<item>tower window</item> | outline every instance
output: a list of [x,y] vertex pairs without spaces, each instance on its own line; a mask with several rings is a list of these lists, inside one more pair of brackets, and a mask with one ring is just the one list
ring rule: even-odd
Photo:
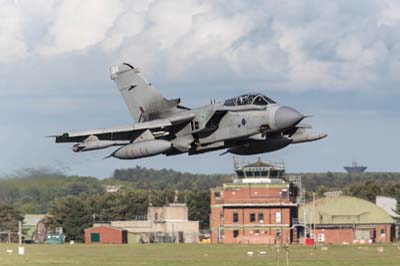
[[276,211],[275,216],[276,223],[281,223],[281,212],[277,212]]
[[233,222],[235,223],[239,222],[239,214],[237,213],[233,213]]
[[264,222],[264,214],[262,213],[258,213],[258,221],[260,222]]

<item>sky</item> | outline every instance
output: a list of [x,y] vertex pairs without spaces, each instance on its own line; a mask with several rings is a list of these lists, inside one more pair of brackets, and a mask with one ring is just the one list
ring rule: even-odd
[[[63,171],[67,174],[88,175],[102,178],[111,176],[114,169],[141,166],[156,168],[167,168],[198,173],[232,173],[232,156],[216,152],[193,156],[182,155],[167,157],[162,156],[130,161],[103,158],[112,152],[114,148],[88,153],[72,153],[71,144],[56,144],[46,136],[67,131],[106,127],[134,123],[115,85],[110,79],[109,66],[125,62],[140,67],[143,76],[167,98],[182,98],[182,104],[191,107],[206,105],[212,99],[219,101],[248,92],[262,92],[281,104],[291,106],[308,115],[314,116],[303,121],[312,125],[315,131],[328,133],[328,138],[317,142],[293,145],[279,151],[260,155],[262,160],[284,162],[288,172],[310,172],[341,171],[354,160],[369,167],[369,171],[400,171],[399,155],[400,109],[399,101],[400,63],[400,1],[380,0],[357,0],[237,1],[233,0],[197,1],[148,0],[144,1],[106,0],[0,0],[0,148],[0,175],[8,175],[25,168],[48,168]],[[238,157],[242,161],[254,161],[258,156]]]

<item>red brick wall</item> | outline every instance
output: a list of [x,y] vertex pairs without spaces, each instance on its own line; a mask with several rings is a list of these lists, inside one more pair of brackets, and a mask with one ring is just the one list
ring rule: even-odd
[[[225,208],[220,207],[216,208],[212,208],[210,219],[212,234],[212,243],[218,243],[218,227],[223,226],[225,235],[224,243],[268,243],[275,242],[276,230],[270,228],[275,228],[282,225],[282,228],[289,227],[291,223],[290,208],[286,207],[243,208]],[[233,238],[232,227],[239,228],[240,233],[238,238]],[[251,233],[252,230],[243,229],[246,227],[251,227],[260,230],[260,232],[257,236]],[[250,222],[250,216],[251,212],[255,214],[256,222]],[[276,220],[276,213],[281,212],[281,220],[280,222]],[[263,222],[259,221],[258,218],[259,213],[263,213],[264,218]],[[289,237],[288,232],[283,235],[283,229],[282,231],[282,238],[286,243],[286,237]],[[238,213],[238,222],[233,222],[234,213]],[[221,220],[220,212],[224,212],[224,219]],[[264,226],[269,225],[271,226]]]
[[[241,187],[238,189],[233,188],[231,189],[225,189],[218,203],[222,203],[221,201],[226,204],[233,203],[272,203],[285,202],[285,203],[289,202],[289,197],[281,198],[281,194],[282,188],[267,188],[253,187]],[[215,197],[212,193],[211,197],[215,202]],[[211,203],[213,204],[213,200]]]
[[354,238],[354,234],[353,229],[315,229],[317,230],[312,230],[312,232],[315,236],[316,239],[318,234],[324,234],[325,236],[325,242],[323,243],[330,244],[342,244],[345,242],[350,244],[352,243]]
[[[289,203],[289,197],[281,198],[281,192],[285,187],[278,188],[265,186],[264,187],[248,185],[242,186],[217,189],[211,191],[211,213],[210,217],[211,237],[212,243],[218,243],[218,227],[224,228],[224,238],[219,241],[223,243],[258,243],[263,244],[276,242],[276,238],[277,228],[281,226],[281,235],[282,243],[286,243],[287,238],[290,242],[290,232],[288,229],[291,224],[291,216],[290,207],[284,206],[278,206],[282,203]],[[223,204],[255,204],[260,203],[271,204],[271,206],[255,207],[241,207],[235,208],[227,207],[223,207]],[[250,222],[250,214],[255,213],[256,222]],[[233,236],[233,230],[240,230],[239,236],[235,238]],[[281,221],[276,221],[276,213],[281,212]],[[261,223],[258,218],[259,213],[263,213],[264,219]],[[238,213],[238,222],[233,222],[234,213]],[[224,218],[222,221],[219,213],[224,212]],[[214,196],[216,191],[221,195],[218,197]],[[259,230],[259,234],[255,234],[255,230]]]
[[[223,202],[223,189],[217,190],[216,189],[211,191],[210,200],[210,204],[213,205],[218,204],[222,204]],[[217,198],[215,197],[215,193],[218,192],[220,193],[221,197]]]
[[[381,225],[377,225],[375,229],[375,242],[383,243],[384,242],[390,242],[391,240],[391,225],[389,224],[385,224]],[[384,235],[381,234],[381,230],[384,230]]]
[[222,207],[214,208],[216,207],[212,208],[211,209],[210,222],[211,236],[211,240],[213,243],[217,243],[218,242],[217,237],[217,227],[224,223],[220,219],[220,214],[223,210],[223,208]]
[[[290,209],[282,207],[283,208],[273,207],[267,207],[263,208],[224,208],[224,219],[223,224],[244,224],[248,225],[267,224],[285,224],[290,225]],[[258,214],[263,212],[264,218],[263,222],[258,222]],[[250,222],[250,214],[253,213],[256,215],[256,222]],[[234,223],[233,220],[234,213],[237,213],[239,218],[238,222]],[[280,222],[276,220],[276,215],[277,211],[281,213],[281,220]],[[216,217],[219,220],[220,217],[218,212],[218,215],[212,215],[212,218]],[[218,224],[219,221],[215,221],[215,224]],[[223,211],[220,207],[219,212]]]
[[122,244],[122,231],[117,229],[112,228],[105,226],[99,226],[101,227],[97,227],[86,229],[85,232],[85,243],[90,244],[91,244],[91,233],[99,233],[100,235],[100,244]]
[[[233,235],[233,230],[226,228],[224,232],[224,237],[221,243],[256,244],[274,244],[278,241],[277,236],[277,228],[268,228],[260,229],[258,233],[254,230],[239,230],[239,235],[235,238]],[[283,227],[279,230],[281,231],[280,243],[286,243],[287,240],[290,239],[289,236],[290,232],[288,227]]]
[[[345,242],[351,244],[356,238],[354,229],[319,229],[313,230],[313,234],[315,234],[316,239],[318,234],[325,234],[325,243],[330,244],[341,244]],[[384,224],[382,225],[376,225],[375,230],[374,236],[375,234],[374,242],[382,243],[391,242],[391,224]],[[384,234],[380,234],[382,229],[384,230]]]

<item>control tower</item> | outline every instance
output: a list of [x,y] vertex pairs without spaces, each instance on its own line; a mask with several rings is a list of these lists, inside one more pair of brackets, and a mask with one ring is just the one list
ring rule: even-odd
[[281,184],[285,183],[284,176],[285,171],[285,167],[283,163],[279,164],[274,164],[263,162],[259,159],[255,163],[245,164],[240,165],[239,161],[234,160],[234,169],[238,178],[234,179],[234,183],[281,183]]
[[363,173],[367,168],[366,166],[358,165],[358,163],[354,161],[352,162],[352,166],[345,166],[344,168],[349,174],[358,173]]
[[299,188],[291,177],[285,176],[285,168],[283,164],[274,164],[263,162],[260,159],[253,163],[248,163],[240,165],[238,161],[234,160],[234,170],[237,174],[233,178],[232,182],[222,184],[222,186],[211,189],[210,199],[211,211],[210,219],[211,237],[211,243],[273,244],[276,243],[289,243],[296,242],[298,237],[293,222],[298,218],[298,210]]

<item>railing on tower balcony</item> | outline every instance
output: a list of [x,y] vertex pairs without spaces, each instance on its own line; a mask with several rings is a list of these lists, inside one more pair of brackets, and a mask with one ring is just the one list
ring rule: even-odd
[[238,198],[214,198],[214,203],[217,204],[278,204],[276,205],[283,204],[296,204],[298,198],[294,197],[285,197],[263,196],[257,196],[259,197]]

